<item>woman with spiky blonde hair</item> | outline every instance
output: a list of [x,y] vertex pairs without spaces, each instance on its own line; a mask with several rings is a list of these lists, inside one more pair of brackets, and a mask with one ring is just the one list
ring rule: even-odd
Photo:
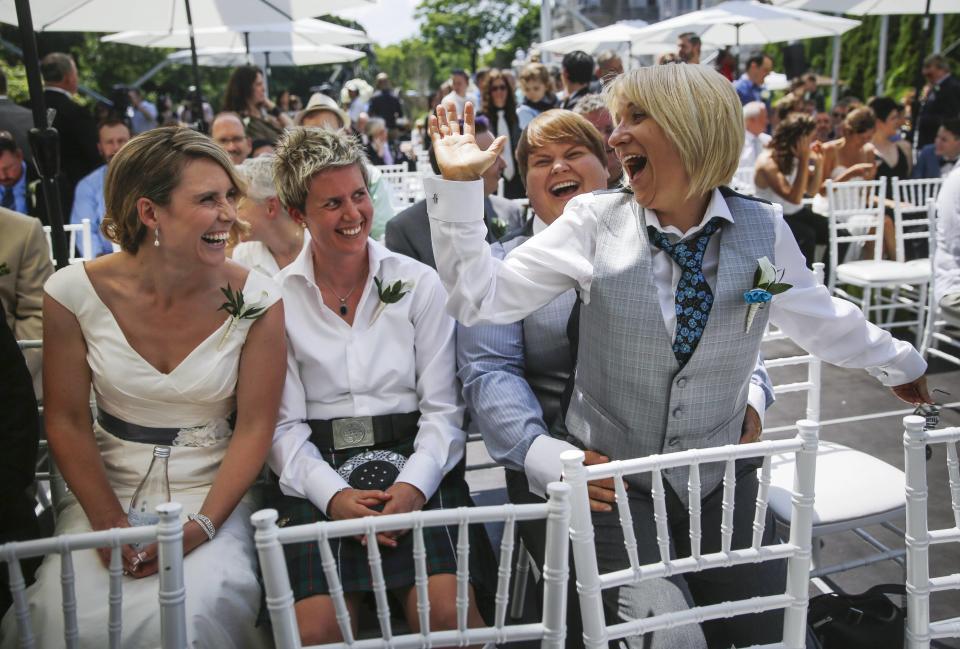
[[[745,416],[750,381],[767,321],[773,322],[804,348],[837,365],[865,368],[907,402],[928,402],[923,358],[911,347],[870,324],[853,304],[833,299],[809,271],[778,206],[733,192],[727,186],[737,167],[744,137],[740,101],[728,80],[699,64],[644,67],[617,77],[605,91],[616,128],[608,140],[622,162],[629,187],[579,196],[569,201],[553,225],[512,250],[502,261],[492,257],[484,241],[481,186],[475,179],[499,155],[502,139],[483,152],[472,141],[473,107],[468,104],[462,129],[451,106],[439,107],[429,129],[443,178],[425,180],[436,265],[449,294],[448,310],[467,326],[482,322],[509,323],[523,318],[573,287],[583,300],[575,322],[579,341],[576,370],[568,387],[569,405],[565,415],[566,433],[539,459],[552,466],[550,479],[560,479],[560,453],[566,448],[586,448],[612,460],[756,441],[762,424],[757,414]],[[783,591],[785,572],[783,563],[765,563],[626,585],[603,593],[616,617],[629,619]],[[686,625],[627,640],[631,647],[727,647],[778,642],[782,634],[782,613],[771,612],[727,621]],[[629,567],[617,514],[603,510],[604,485],[590,485],[598,563],[602,573]],[[631,482],[629,497],[642,564],[660,561],[648,478]],[[723,469],[710,464],[701,466],[704,548],[719,548]],[[687,471],[665,473],[673,554],[687,556]],[[758,490],[755,467],[738,467],[733,547],[747,547],[752,540],[753,502]]]

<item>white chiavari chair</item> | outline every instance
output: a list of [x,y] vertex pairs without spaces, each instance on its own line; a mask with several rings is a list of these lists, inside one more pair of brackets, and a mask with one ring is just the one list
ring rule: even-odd
[[[605,649],[611,641],[684,625],[784,608],[785,618],[782,642],[772,646],[796,649],[805,647],[814,481],[816,469],[818,423],[802,419],[798,424],[799,434],[792,439],[692,450],[596,465],[585,466],[583,451],[567,451],[562,456],[564,481],[571,486],[571,537],[584,632],[584,643],[587,649]],[[645,617],[606,625],[601,597],[602,590],[651,579],[699,572],[707,569],[784,559],[788,561],[786,590],[783,594],[756,597]],[[630,567],[601,575],[598,568],[587,486],[588,481],[613,477],[617,495],[617,505]],[[798,469],[793,498],[790,537],[786,543],[762,546],[768,500],[772,456],[778,453],[796,454]],[[639,473],[650,473],[660,562],[641,565],[623,477]],[[689,467],[690,539],[692,557],[672,558],[662,471],[676,467]],[[735,461],[746,458],[763,458],[754,513],[752,544],[748,548],[732,549],[735,478]],[[715,462],[725,462],[720,552],[701,553],[700,465]]]
[[[831,269],[829,275],[829,286],[833,294],[853,302],[861,308],[868,319],[885,328],[910,326],[916,328],[916,344],[919,348],[922,341],[930,274],[928,268],[898,261],[883,259],[883,234],[885,218],[884,194],[887,183],[886,177],[870,181],[853,181],[837,183],[829,179],[826,184],[828,207]],[[848,243],[854,253],[859,245],[873,244],[873,258],[846,262],[839,259],[839,243]],[[917,300],[892,300],[882,298],[882,290],[894,291],[905,285],[916,287]],[[886,312],[892,313],[906,309],[910,314],[905,321],[883,316]],[[860,296],[837,285],[857,286]]]
[[938,254],[950,254],[950,251],[938,250],[938,239],[936,205],[932,199],[928,201],[927,207],[929,226],[929,245],[930,255],[929,264],[934,270],[931,276],[928,311],[923,342],[919,351],[925,356],[939,358],[960,366],[960,356],[948,352],[941,348],[941,344],[948,345],[956,350],[960,350],[960,338],[954,333],[960,330],[960,320],[954,319],[948,319],[940,308],[937,298],[937,289],[936,260]]
[[755,167],[742,167],[737,169],[731,181],[731,188],[740,193],[748,195],[752,195],[756,192],[755,179]]
[[161,649],[183,649],[186,645],[185,596],[183,569],[183,532],[180,520],[181,504],[165,503],[156,507],[161,519],[159,524],[56,536],[32,541],[12,542],[0,546],[0,559],[8,565],[13,606],[19,637],[19,647],[29,649],[36,645],[23,576],[19,563],[21,559],[57,554],[61,557],[62,604],[64,619],[64,644],[69,649],[77,648],[84,629],[78,629],[76,583],[72,557],[73,551],[111,547],[109,592],[104,594],[109,598],[109,620],[103,620],[108,625],[110,649],[121,648],[122,623],[123,567],[120,546],[135,543],[158,543],[159,578],[158,609],[161,620],[161,636],[159,640]]
[[[830,575],[888,560],[903,565],[904,550],[888,546],[866,528],[880,526],[900,538],[904,533],[897,526],[904,517],[905,505],[901,492],[905,477],[899,469],[869,454],[835,442],[821,440],[818,449],[813,522],[812,576],[818,588],[825,591],[831,588]],[[819,422],[820,414],[822,361],[810,354],[792,356],[765,360],[776,395],[801,394],[805,399],[806,418]],[[793,455],[780,453],[772,459],[770,506],[779,530],[787,530],[790,526],[792,489],[795,468]],[[824,566],[821,544],[826,537],[852,532],[873,550],[862,557]],[[777,378],[782,368],[806,366],[806,375],[802,380],[779,382]],[[763,430],[763,436],[774,436],[793,430],[794,426],[780,426]]]
[[423,177],[417,172],[402,171],[383,175],[383,180],[389,183],[393,205],[398,212],[407,208],[416,202],[424,199]]
[[[960,544],[960,464],[957,447],[960,442],[960,427],[937,430],[924,430],[925,417],[910,415],[903,418],[904,431],[903,440],[906,475],[907,555],[907,575],[906,580],[907,602],[906,649],[929,649],[932,640],[947,638],[960,638],[960,616],[936,621],[931,621],[930,600],[931,593],[960,589],[960,570],[949,575],[930,577],[929,546],[949,543]],[[953,520],[953,526],[931,530],[929,526],[927,504],[928,490],[926,448],[934,444],[941,444],[945,446]]]
[[[93,249],[91,224],[89,219],[82,219],[81,224],[64,224],[63,229],[68,238],[68,260],[71,264],[93,259]],[[51,231],[51,226],[43,226],[43,228],[50,252],[51,261],[55,264]],[[80,252],[81,256],[77,257],[78,243],[77,238],[79,234],[80,238]]]
[[[913,240],[925,241],[929,238],[932,227],[928,212],[928,201],[935,201],[943,182],[942,178],[900,179],[895,177],[891,180],[894,202],[894,218],[897,236],[897,261],[903,262],[907,261],[906,242]],[[916,259],[912,262],[929,268],[929,259]]]
[[432,175],[433,173],[429,160],[429,150],[425,149],[418,149],[416,152],[416,170],[423,175]]
[[381,171],[385,176],[396,173],[402,173],[408,170],[407,164],[402,164],[380,165],[375,165],[377,169]]
[[[509,505],[436,510],[308,524],[282,528],[277,527],[277,510],[261,510],[250,517],[256,529],[255,537],[275,643],[278,649],[301,648],[300,635],[294,612],[294,602],[282,546],[289,543],[317,542],[343,642],[325,645],[325,647],[367,649],[460,646],[539,640],[544,649],[560,649],[564,646],[568,568],[569,485],[555,483],[548,486],[549,500],[542,504]],[[415,585],[420,632],[394,635],[382,572],[379,545],[373,541],[367,547],[381,637],[359,640],[354,637],[350,618],[329,539],[366,535],[372,539],[379,532],[407,529],[413,536],[413,557],[416,573]],[[545,519],[547,526],[543,619],[533,624],[507,624],[514,531],[517,521]],[[447,525],[458,525],[457,629],[431,631],[423,528]],[[501,542],[493,627],[467,628],[469,569],[469,525],[503,520],[506,527]]]

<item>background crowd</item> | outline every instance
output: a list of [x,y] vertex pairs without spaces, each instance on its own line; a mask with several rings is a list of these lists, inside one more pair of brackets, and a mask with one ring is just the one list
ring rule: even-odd
[[[444,288],[435,274],[409,258],[437,269],[427,197],[398,206],[382,168],[398,165],[434,179],[445,171],[431,142],[431,120],[411,113],[386,74],[319,90],[304,103],[286,89],[268,98],[262,72],[255,66],[237,67],[217,100],[195,116],[188,101],[177,110],[131,89],[124,109],[89,112],[75,100],[79,74],[70,54],[50,53],[41,60],[45,97],[61,139],[61,201],[70,223],[91,222],[92,247],[74,251],[100,264],[53,279],[46,292],[66,310],[44,309],[44,285],[54,272],[42,227],[47,221],[26,138],[31,112],[6,100],[6,79],[0,71],[0,291],[6,328],[19,340],[43,339],[46,312],[66,339],[57,362],[85,358],[68,341],[99,345],[90,302],[134,310],[138,303],[116,279],[142,273],[110,254],[120,251],[137,256],[162,277],[179,279],[156,250],[169,246],[186,259],[188,233],[159,227],[173,186],[218,180],[204,241],[248,268],[278,281],[264,283],[262,304],[272,316],[247,325],[242,334],[261,350],[255,370],[242,364],[227,380],[249,391],[258,369],[266,396],[256,404],[281,413],[277,431],[241,408],[237,426],[250,454],[245,465],[227,450],[216,459],[252,479],[268,454],[281,496],[278,507],[293,522],[357,516],[379,507],[391,512],[468,503],[462,471],[464,408],[496,461],[508,468],[508,490],[514,503],[542,496],[554,469],[539,461],[533,445],[562,436],[576,356],[577,291],[567,287],[517,322],[467,327],[444,315]],[[960,87],[945,58],[934,54],[922,62],[926,85],[918,98],[846,97],[828,109],[815,74],[803,75],[775,102],[765,84],[774,62],[762,52],[737,60],[725,50],[709,68],[721,75],[739,98],[744,135],[736,175],[759,198],[778,204],[806,267],[827,258],[826,183],[885,177],[946,179],[940,203],[941,249],[938,301],[946,314],[960,321]],[[593,56],[580,51],[566,54],[558,67],[532,60],[515,69],[454,70],[429,103],[451,107],[447,119],[474,122],[477,149],[499,154],[480,174],[486,243],[498,259],[554,224],[574,197],[623,186],[633,173],[614,149],[615,133],[625,116],[612,113],[603,89],[624,78],[624,64],[613,51]],[[393,477],[413,491],[389,485],[362,490],[314,472],[318,457],[334,468],[353,457],[324,451],[322,422],[353,416],[351,398],[396,415],[417,414],[422,438],[413,446],[418,426],[394,420],[396,446],[409,460]],[[46,533],[32,513],[32,467],[35,461],[36,399],[43,399],[39,350],[24,352],[26,370],[10,381],[34,387],[10,394],[21,434],[5,461],[1,541]],[[756,366],[744,390],[747,415],[735,425],[738,439],[755,440],[773,396],[761,364]],[[210,516],[228,531],[239,526],[245,487],[213,476],[216,493]],[[164,146],[207,168],[205,174],[166,169],[171,186],[162,191],[128,174],[163,174],[149,165]],[[333,640],[334,618],[327,601],[297,610],[306,641]],[[403,309],[376,311],[374,277],[384,272],[411,282]],[[701,39],[689,32],[656,65],[700,66]],[[302,571],[297,600],[326,592],[326,582],[309,566],[312,553],[287,558]],[[137,205],[128,224],[116,160],[126,165],[128,183],[157,204],[152,208]],[[65,475],[74,488],[83,472],[68,457],[96,457],[97,449],[60,441]],[[109,470],[99,494],[76,494],[94,529],[119,519],[90,517],[88,505],[117,486]],[[882,256],[896,257],[892,191],[888,191]],[[449,574],[454,561],[451,548],[433,539],[437,574]],[[264,359],[285,353],[264,339],[279,334],[283,318],[287,333],[286,368]],[[353,339],[354,317],[383,323],[364,343]],[[342,377],[342,384],[318,380],[337,367],[362,367],[364,378]],[[176,374],[175,351],[156,348],[152,365]],[[236,585],[240,607],[256,607],[256,583]],[[528,550],[542,563],[542,531],[524,530]],[[105,377],[120,381],[123,369],[91,366],[80,378]],[[177,323],[169,320],[137,331],[142,343]],[[402,561],[390,567],[397,589],[412,579]],[[728,646],[734,638],[707,628],[708,646]],[[596,511],[611,510],[612,489],[599,489]],[[219,545],[223,561],[252,550]],[[330,227],[333,210],[359,228]],[[452,583],[437,580],[438,597],[452,600]],[[161,412],[172,403],[158,397],[143,407]],[[116,432],[108,422],[96,422],[99,439]],[[46,384],[65,389],[72,377],[61,374]],[[183,134],[185,125],[209,130],[209,137]],[[192,530],[191,550],[206,543],[200,531]],[[216,279],[250,283],[234,271]],[[66,326],[68,312],[78,317],[80,329]],[[702,601],[722,601],[722,592],[708,592]],[[393,549],[405,541],[389,537],[381,541]],[[927,257],[926,247],[915,247],[910,256]],[[221,205],[230,205],[236,216],[225,218]],[[5,360],[21,353],[7,344]],[[117,329],[138,329],[121,318]],[[140,385],[145,403],[152,384]],[[214,418],[229,416],[218,403]],[[273,307],[283,295],[286,311]],[[472,624],[484,612],[470,610]],[[482,603],[484,583],[475,583]]]

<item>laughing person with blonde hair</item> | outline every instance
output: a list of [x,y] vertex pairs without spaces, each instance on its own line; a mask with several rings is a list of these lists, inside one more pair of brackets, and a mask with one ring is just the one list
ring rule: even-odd
[[[862,313],[850,303],[832,299],[808,269],[778,206],[731,192],[726,186],[737,168],[744,137],[740,101],[727,79],[700,65],[646,67],[619,76],[605,92],[616,126],[609,140],[623,163],[630,187],[572,198],[551,226],[511,251],[502,261],[492,257],[484,240],[479,175],[498,156],[501,140],[484,152],[472,143],[473,107],[468,106],[462,131],[451,106],[439,107],[429,128],[443,177],[425,180],[438,271],[449,293],[448,310],[465,324],[517,322],[573,287],[581,295],[578,359],[565,421],[569,436],[542,451],[552,459],[552,479],[561,478],[560,454],[564,449],[589,448],[613,460],[738,443],[750,382],[766,323],[773,322],[803,348],[840,366],[864,368],[909,403],[928,402],[923,358],[911,347],[865,321]],[[604,592],[611,618],[631,619],[739,598],[782,592],[786,567],[780,561],[631,584]],[[743,646],[779,641],[783,613],[772,612],[721,622],[691,624],[628,640],[630,646],[674,647]],[[602,572],[629,567],[617,514],[592,506],[598,562]],[[642,564],[659,561],[649,481],[636,480],[628,492]],[[719,549],[723,467],[702,466],[704,553]],[[757,482],[754,466],[744,465],[736,478],[733,548],[750,546]],[[748,328],[745,293],[754,288],[753,276],[764,256],[773,262],[791,288],[775,295]],[[675,555],[686,556],[687,470],[666,473],[667,506]]]

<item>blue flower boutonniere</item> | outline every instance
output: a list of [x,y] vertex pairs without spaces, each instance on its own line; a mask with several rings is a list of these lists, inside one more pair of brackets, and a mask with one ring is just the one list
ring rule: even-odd
[[752,288],[744,293],[744,301],[748,306],[747,310],[745,332],[749,333],[754,319],[758,311],[771,301],[773,296],[787,291],[792,285],[780,282],[785,272],[774,267],[767,257],[758,258],[758,267],[754,275]]

